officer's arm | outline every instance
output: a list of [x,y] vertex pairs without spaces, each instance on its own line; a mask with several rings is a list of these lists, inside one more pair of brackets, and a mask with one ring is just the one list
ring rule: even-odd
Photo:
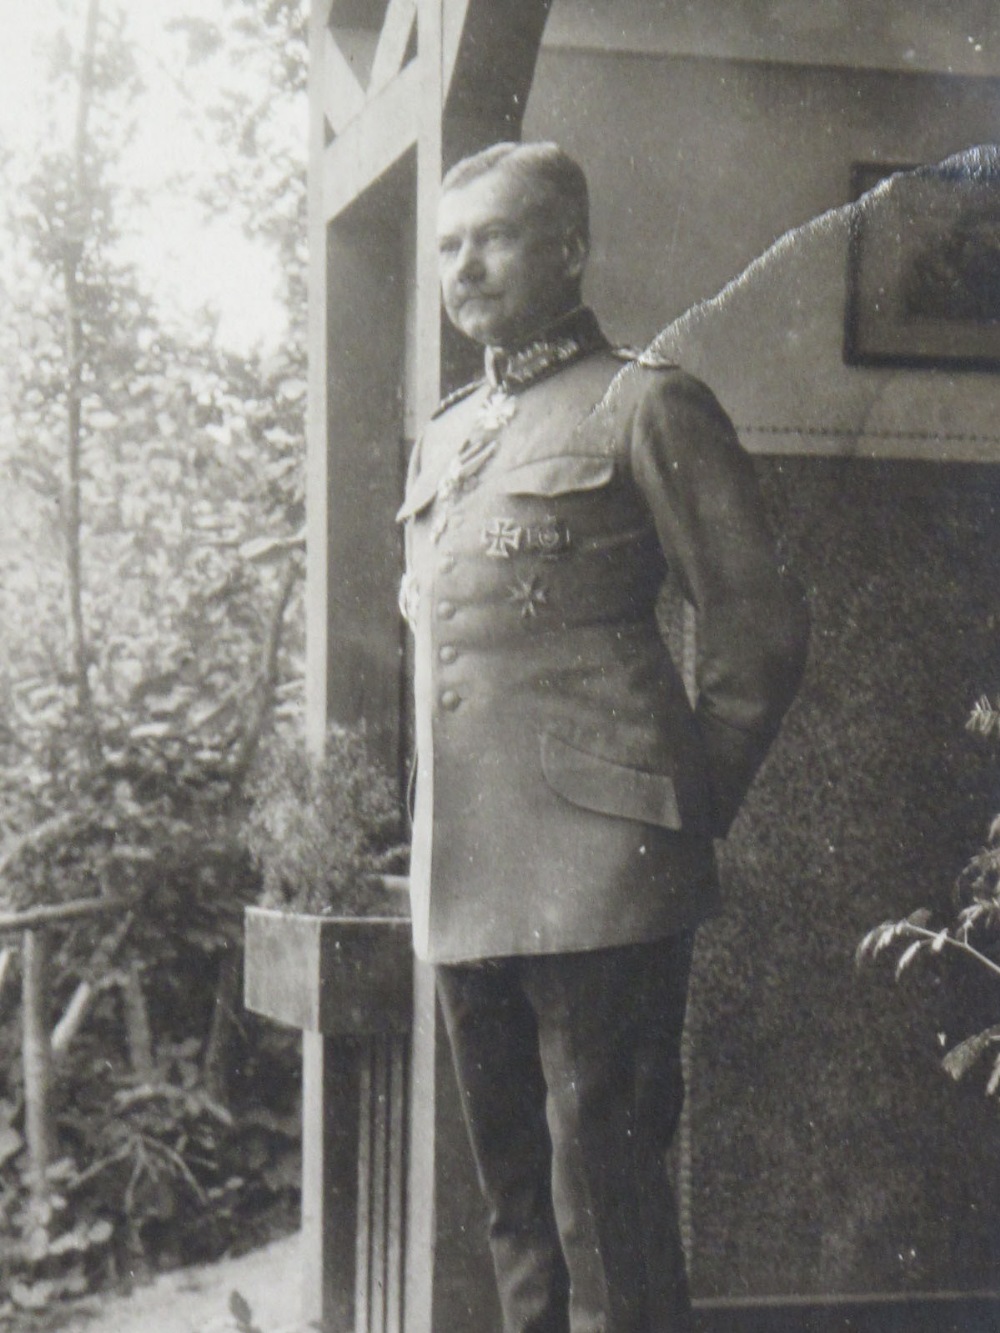
[[630,450],[633,474],[650,507],[668,563],[675,569],[696,612],[698,720],[706,749],[715,797],[715,831],[720,837],[728,829],[798,687],[804,666],[809,621],[802,593],[795,581],[779,567],[751,459],[740,446],[732,425],[707,387],[679,370],[644,372],[650,384],[639,397],[631,424]]

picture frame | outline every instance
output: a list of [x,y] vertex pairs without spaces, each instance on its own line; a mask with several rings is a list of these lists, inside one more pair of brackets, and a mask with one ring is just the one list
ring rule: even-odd
[[[969,370],[1000,370],[1000,176],[988,171],[977,174],[914,165],[864,162],[851,166],[852,199],[862,201],[855,210],[848,253],[844,354],[847,364]],[[888,189],[868,199],[862,198],[888,177],[894,177]]]

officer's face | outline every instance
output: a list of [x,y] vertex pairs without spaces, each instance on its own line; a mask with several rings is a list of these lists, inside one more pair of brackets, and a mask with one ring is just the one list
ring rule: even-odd
[[522,345],[578,303],[580,280],[586,257],[586,245],[558,224],[541,188],[501,166],[446,192],[441,200],[438,223],[439,266],[444,304],[449,318],[466,336],[482,344],[510,348]]

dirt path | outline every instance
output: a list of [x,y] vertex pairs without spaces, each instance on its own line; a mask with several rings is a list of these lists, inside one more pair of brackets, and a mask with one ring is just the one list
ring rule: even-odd
[[299,1333],[300,1281],[298,1236],[292,1236],[240,1257],[205,1266],[186,1268],[165,1274],[126,1297],[87,1300],[67,1322],[60,1325],[60,1333],[230,1333],[238,1327],[229,1312],[230,1293],[237,1290],[249,1304],[255,1326],[262,1333]]

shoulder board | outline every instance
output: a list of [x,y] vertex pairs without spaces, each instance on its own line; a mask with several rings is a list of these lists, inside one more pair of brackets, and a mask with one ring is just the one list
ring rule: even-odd
[[640,368],[657,370],[678,368],[676,363],[661,356],[650,348],[640,349],[628,346],[612,348],[612,355],[625,362],[637,364]]
[[432,419],[437,417],[470,395],[484,383],[484,379],[480,378],[460,387],[448,394],[439,404],[432,415]]

